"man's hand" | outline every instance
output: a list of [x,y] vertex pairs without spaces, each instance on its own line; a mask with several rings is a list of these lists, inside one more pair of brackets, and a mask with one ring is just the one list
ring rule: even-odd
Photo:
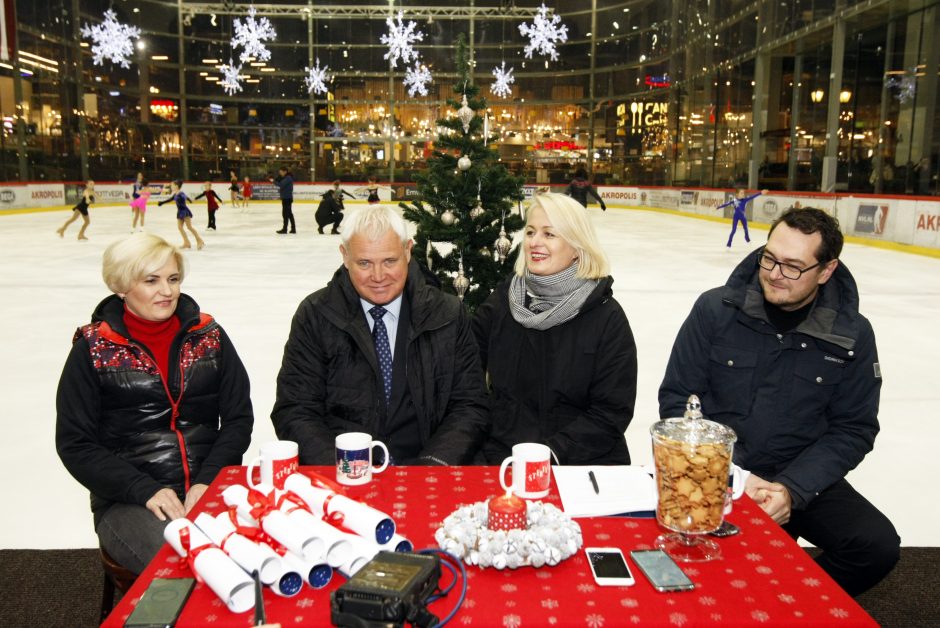
[[185,512],[184,507],[173,490],[169,488],[164,488],[155,493],[145,504],[146,508],[152,512],[161,521],[174,520],[185,516]]
[[774,482],[769,482],[752,473],[745,484],[745,492],[750,497],[779,525],[783,525],[789,521],[791,512],[792,499],[787,488],[782,484]]
[[208,488],[208,486],[204,484],[193,484],[190,488],[189,492],[186,495],[184,505],[185,513],[188,514],[196,504]]

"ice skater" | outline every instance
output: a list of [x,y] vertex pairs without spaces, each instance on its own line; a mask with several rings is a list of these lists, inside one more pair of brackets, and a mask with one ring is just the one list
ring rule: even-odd
[[248,204],[252,197],[253,191],[253,187],[248,176],[245,176],[242,185],[242,202],[241,206],[244,210],[248,208]]
[[[132,233],[139,231],[144,231],[145,223],[146,207],[151,195],[147,179],[143,179],[142,175],[135,184],[135,191],[133,195],[133,199],[130,204],[133,216],[132,223]],[[138,225],[138,219],[140,224]]]
[[238,178],[234,170],[230,170],[230,183],[229,187],[230,195],[230,200],[234,208],[237,204],[239,193],[239,183]]
[[180,248],[190,249],[191,245],[189,239],[184,231],[184,227],[190,231],[196,241],[197,249],[200,250],[206,245],[192,225],[191,220],[193,215],[187,205],[187,201],[191,201],[182,190],[182,180],[176,180],[171,183],[171,197],[159,202],[159,205],[175,201],[177,208],[177,218],[178,228],[183,240],[183,246]]
[[204,197],[207,199],[208,222],[207,229],[216,230],[215,214],[222,204],[222,200],[212,188],[211,182],[206,181],[204,185],[204,191],[192,200],[194,202]]
[[[379,190],[380,186],[377,182],[376,178],[373,176],[367,179],[367,184],[364,189],[367,195],[367,204],[372,205],[380,203]],[[359,193],[361,189],[357,189],[357,193]]]
[[341,188],[341,182],[338,180],[334,180],[331,189],[333,193],[334,201],[340,213],[345,210],[343,199],[344,195],[354,200],[356,196],[346,191]]
[[716,207],[716,210],[729,206],[734,206],[732,229],[727,242],[727,247],[730,248],[739,222],[741,223],[744,231],[745,241],[750,243],[746,213],[746,209],[749,202],[755,198],[763,194],[767,194],[769,190],[763,190],[751,195],[746,195],[746,190],[743,188],[738,188],[736,197]]
[[78,234],[77,239],[81,241],[88,240],[85,234],[85,232],[90,223],[88,207],[95,202],[94,189],[94,180],[88,180],[84,189],[80,200],[74,208],[71,216],[57,231],[60,238],[64,237],[64,233],[68,226],[80,216],[82,217],[83,223]]
[[588,177],[586,170],[582,167],[578,167],[571,182],[566,190],[566,194],[579,202],[582,206],[587,207],[589,195],[595,198],[598,202],[602,210],[606,212],[606,205],[598,192],[592,185]]

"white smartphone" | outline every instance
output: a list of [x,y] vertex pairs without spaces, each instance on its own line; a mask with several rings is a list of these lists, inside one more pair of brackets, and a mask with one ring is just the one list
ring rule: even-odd
[[694,589],[694,584],[669,555],[658,549],[652,550],[635,550],[630,552],[630,556],[655,589],[662,592],[685,591]]
[[614,547],[589,547],[584,550],[594,578],[597,584],[603,586],[633,586],[635,582],[621,550]]

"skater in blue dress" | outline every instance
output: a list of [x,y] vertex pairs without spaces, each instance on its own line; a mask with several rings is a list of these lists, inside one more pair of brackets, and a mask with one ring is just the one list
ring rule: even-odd
[[171,197],[159,202],[159,205],[175,201],[177,208],[177,218],[178,228],[183,240],[183,244],[181,248],[190,250],[191,246],[189,239],[184,231],[184,227],[191,232],[196,242],[197,248],[200,250],[206,245],[191,223],[193,214],[187,206],[187,202],[192,202],[181,189],[182,185],[182,180],[176,180],[171,183]]
[[727,242],[727,247],[731,247],[733,238],[739,222],[741,223],[743,228],[746,242],[750,242],[746,213],[746,209],[749,202],[762,194],[768,193],[768,190],[760,191],[752,195],[746,195],[746,190],[740,187],[737,191],[737,197],[716,207],[716,210],[733,205],[734,207],[732,229]]

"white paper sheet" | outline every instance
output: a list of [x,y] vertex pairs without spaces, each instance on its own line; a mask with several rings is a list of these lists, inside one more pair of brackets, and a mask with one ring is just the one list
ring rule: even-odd
[[[574,518],[581,517],[604,516],[655,510],[657,498],[654,480],[644,467],[620,465],[622,466],[553,466],[553,473],[561,498],[564,512]],[[595,491],[589,475],[593,471],[599,490]]]

